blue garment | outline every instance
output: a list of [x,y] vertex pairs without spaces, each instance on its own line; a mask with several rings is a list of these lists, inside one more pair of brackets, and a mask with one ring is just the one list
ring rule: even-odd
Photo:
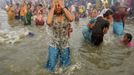
[[92,30],[90,30],[87,26],[83,26],[82,31],[83,36],[86,41],[91,42],[91,40]]
[[[60,63],[60,67],[61,66],[64,68],[70,65],[71,61],[70,60],[70,48],[69,47],[62,50],[59,49],[51,46],[50,45],[48,50],[49,50],[48,60],[46,66],[45,64],[45,68],[46,68],[50,71],[54,72],[55,71],[55,67],[58,61],[61,61],[58,63]],[[58,59],[59,59],[60,60],[58,60]]]
[[117,36],[123,35],[124,31],[123,24],[123,22],[114,22],[113,25],[113,32],[117,35],[119,35]]

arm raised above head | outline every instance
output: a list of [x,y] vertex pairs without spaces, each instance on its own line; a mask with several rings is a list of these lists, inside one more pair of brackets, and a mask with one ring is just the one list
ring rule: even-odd
[[60,6],[61,6],[62,9],[65,14],[65,15],[69,21],[70,22],[74,21],[73,20],[73,17],[71,13],[68,9],[64,7],[64,1],[62,0],[60,0],[58,1]]
[[55,6],[53,1],[51,7],[49,14],[48,12],[47,23],[50,27],[52,24],[52,22],[54,14]]
[[65,8],[63,8],[63,10],[65,14],[65,15],[69,21],[70,22],[74,21],[73,20],[73,18],[72,14],[69,12],[70,11]]

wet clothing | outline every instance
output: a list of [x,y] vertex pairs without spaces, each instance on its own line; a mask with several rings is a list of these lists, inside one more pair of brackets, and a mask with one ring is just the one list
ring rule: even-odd
[[55,67],[58,61],[59,58],[60,60],[60,65],[61,67],[65,67],[69,65],[70,63],[70,51],[68,39],[68,31],[69,23],[66,17],[65,16],[64,14],[63,17],[64,15],[64,20],[62,22],[58,22],[58,21],[55,15],[54,15],[51,27],[50,26],[51,32],[50,38],[51,38],[49,46],[49,51],[48,60],[46,66],[45,66],[48,70],[53,71],[55,70]]
[[[85,26],[83,26],[82,31],[83,36],[86,41],[91,42],[92,29],[88,27],[90,26],[87,25]],[[96,19],[93,18],[89,20],[89,24],[91,24],[95,23]]]
[[105,26],[110,27],[107,25],[110,25],[109,21],[106,20],[101,17],[98,17],[92,30],[91,41],[92,44],[96,46],[98,46],[103,42],[104,32],[103,31],[104,27],[107,27]]
[[24,21],[24,25],[31,25],[31,20],[32,14],[29,10],[27,14],[25,17]]
[[[48,51],[49,49],[49,54],[47,64],[45,65],[45,69],[46,68],[50,71],[54,72],[55,71],[55,67],[57,63],[59,61],[59,66],[66,67],[69,65],[70,65],[71,61],[70,60],[70,48],[68,47],[69,48],[65,48],[61,51],[62,50],[51,46],[49,46]],[[58,59],[59,59],[59,60],[58,60]]]
[[[129,42],[126,46],[130,47],[134,47],[134,43],[133,42]],[[119,43],[122,44],[123,44],[123,40],[119,40]]]
[[20,9],[20,16],[21,20],[24,24],[25,26],[27,22],[27,18],[26,18],[28,11],[27,12],[27,7],[26,6],[22,6]]
[[82,31],[83,36],[86,41],[91,42],[91,40],[92,30],[86,26],[83,26]]
[[134,43],[131,42],[126,46],[130,47],[134,47]]
[[27,12],[27,8],[28,7],[24,6],[20,8],[20,16],[26,16]]
[[121,36],[119,35],[123,35],[124,31],[123,24],[123,22],[119,21],[121,22],[118,22],[114,21],[113,26],[113,31],[116,35]]
[[125,16],[125,13],[123,12],[117,12],[116,14],[115,12],[113,16],[114,20],[113,27],[113,31],[116,35],[121,36],[119,35],[123,35],[124,31],[124,25],[125,25],[123,20]]
[[125,13],[123,12],[117,12],[119,13],[114,13],[114,16],[113,14],[114,21],[118,22],[123,21],[121,20],[125,17]]
[[5,10],[7,10],[8,18],[8,22],[10,22],[14,20],[14,12],[13,7],[9,7]]

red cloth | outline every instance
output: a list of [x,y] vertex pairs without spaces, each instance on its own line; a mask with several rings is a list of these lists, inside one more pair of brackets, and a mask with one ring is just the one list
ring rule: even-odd
[[40,20],[36,19],[35,22],[36,22],[36,26],[44,26],[44,22],[45,24],[44,20]]
[[125,12],[117,12],[119,13],[115,13],[113,16],[114,20],[118,22],[121,21],[122,21],[122,20],[125,16]]
[[72,27],[71,29],[70,27],[68,30],[68,36],[70,39],[71,34],[73,31]]

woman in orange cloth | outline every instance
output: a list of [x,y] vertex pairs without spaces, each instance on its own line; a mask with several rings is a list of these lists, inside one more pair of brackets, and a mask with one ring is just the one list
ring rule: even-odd
[[20,16],[23,23],[25,21],[25,17],[26,17],[28,10],[27,12],[27,7],[25,3],[24,1],[20,8]]
[[11,24],[13,22],[14,18],[14,10],[12,5],[11,4],[8,6],[6,6],[6,10],[8,15],[8,23]]

